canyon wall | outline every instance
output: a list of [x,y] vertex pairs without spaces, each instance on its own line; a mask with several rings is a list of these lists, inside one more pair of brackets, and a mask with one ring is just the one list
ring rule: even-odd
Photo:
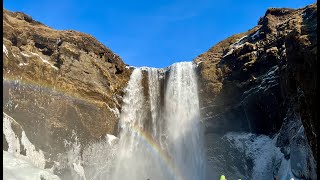
[[[306,166],[310,166],[309,159],[316,159],[317,143],[316,94],[317,30],[317,5],[313,4],[301,9],[273,8],[268,9],[264,16],[260,18],[258,25],[246,32],[234,35],[220,42],[193,60],[197,67],[200,104],[202,121],[205,125],[205,135],[222,134],[229,132],[247,132],[271,136],[278,135],[277,143],[285,157],[295,162],[300,161],[305,161]],[[4,9],[3,16],[3,79],[3,104],[4,112],[14,118],[16,122],[11,126],[21,139],[23,129],[32,143],[45,152],[46,159],[53,158],[52,154],[65,152],[65,140],[71,141],[75,133],[83,146],[103,138],[107,134],[119,135],[118,124],[124,90],[129,80],[132,69],[123,62],[121,58],[90,35],[70,30],[55,30],[41,23],[34,20],[29,16],[20,12],[11,12]],[[301,167],[295,167],[293,162],[292,169],[297,177],[311,178],[308,172],[300,172]],[[149,95],[146,86],[148,79],[145,71],[143,77],[144,94]],[[302,156],[303,146],[310,146],[312,152]],[[3,144],[4,150],[8,150],[8,143],[3,135]],[[46,166],[50,167],[50,161]]]

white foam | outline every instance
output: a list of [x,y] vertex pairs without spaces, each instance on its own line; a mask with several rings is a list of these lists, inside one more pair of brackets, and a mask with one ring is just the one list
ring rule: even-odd
[[[111,175],[113,171],[115,162],[114,161],[116,156],[118,144],[113,142],[117,139],[114,135],[109,135],[109,139],[107,134],[105,141],[104,139],[98,142],[91,144],[85,148],[84,148],[81,158],[82,156],[82,161],[85,166],[84,165],[85,174],[87,179],[111,179]],[[112,140],[112,145],[107,141]]]
[[79,161],[78,163],[73,163],[73,167],[76,173],[84,180],[86,180],[85,173],[84,174],[84,169],[81,165]]

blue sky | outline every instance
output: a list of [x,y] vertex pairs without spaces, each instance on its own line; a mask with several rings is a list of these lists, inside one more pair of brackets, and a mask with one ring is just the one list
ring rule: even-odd
[[264,15],[268,7],[279,7],[300,8],[317,1],[313,0],[220,0],[216,1],[212,0],[141,0],[129,0],[125,1],[117,0],[110,1],[96,0],[62,0],[48,1],[44,0],[40,1],[32,0],[4,0],[4,8],[13,11],[21,11],[31,16],[35,19],[55,29],[62,30],[75,30],[87,33],[92,35],[122,58],[125,63],[134,66],[166,67],[175,62],[182,61],[190,61],[220,41],[234,34],[246,31],[257,25],[259,18]]

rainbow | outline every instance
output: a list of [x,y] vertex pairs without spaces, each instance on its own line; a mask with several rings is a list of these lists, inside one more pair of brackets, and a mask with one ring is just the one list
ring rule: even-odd
[[[156,157],[161,157],[158,159],[160,159],[170,173],[174,179],[179,180],[184,180],[186,179],[179,170],[176,166],[171,157],[167,152],[162,149],[160,145],[156,142],[150,134],[135,124],[130,130],[130,131],[136,135],[150,152]],[[87,100],[64,91],[51,85],[42,83],[40,84],[30,81],[23,79],[7,78],[3,78],[3,83],[16,83],[20,85],[28,85],[29,87],[36,88],[45,88],[41,90],[52,90],[56,92],[58,94],[62,94],[70,98],[75,98],[86,101],[89,101]]]
[[176,166],[171,157],[167,152],[168,151],[164,151],[161,147],[153,138],[150,134],[138,126],[136,125],[135,125],[130,129],[132,132],[132,133],[136,134],[139,139],[151,153],[155,156],[159,156],[163,164],[164,163],[166,165],[167,169],[176,180],[182,180],[186,179]]
[[51,94],[52,92],[54,96],[59,96],[63,95],[63,97],[72,99],[76,99],[82,101],[84,101],[90,103],[95,103],[95,101],[93,100],[87,99],[80,96],[75,93],[70,92],[63,89],[47,83],[40,82],[36,82],[25,79],[20,79],[9,77],[5,77],[7,78],[3,78],[3,86],[7,83],[10,87],[12,84],[15,85],[24,86],[25,89],[31,88],[35,90],[47,92],[51,91]]

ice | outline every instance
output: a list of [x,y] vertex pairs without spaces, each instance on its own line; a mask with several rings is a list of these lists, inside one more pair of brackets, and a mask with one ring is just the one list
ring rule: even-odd
[[19,139],[16,135],[11,126],[12,123],[15,123],[15,120],[5,113],[3,111],[3,133],[8,144],[8,152],[14,154],[19,154],[20,152],[20,144]]
[[276,138],[272,139],[267,136],[263,135],[257,135],[250,133],[232,133],[232,132],[225,135],[225,138],[236,148],[240,150],[245,152],[246,156],[252,158],[254,161],[254,166],[252,172],[252,179],[262,179],[260,180],[269,179],[273,179],[273,171],[274,163],[276,159],[281,159],[282,155],[279,148],[275,146],[275,139]]
[[30,163],[22,159],[18,158],[6,151],[3,151],[3,178],[7,180],[56,180],[60,180],[60,178],[56,175],[52,174],[50,171],[38,168],[34,166]]
[[[291,171],[290,159],[288,160],[286,160],[283,156],[281,160],[281,165],[278,172],[277,177],[281,178],[279,179],[282,180],[287,180],[291,178],[289,177],[294,177],[294,176]],[[295,180],[300,180],[296,178],[295,178]]]

